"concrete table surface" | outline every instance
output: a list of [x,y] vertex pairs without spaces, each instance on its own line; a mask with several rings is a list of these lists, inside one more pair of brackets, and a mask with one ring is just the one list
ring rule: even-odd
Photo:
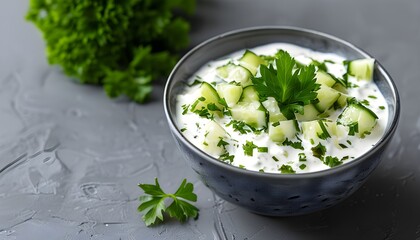
[[[319,30],[347,40],[374,55],[392,75],[401,94],[402,112],[399,128],[381,163],[363,187],[343,203],[324,211],[300,217],[275,218],[256,215],[220,199],[204,186],[186,163],[175,145],[164,117],[162,99],[163,86],[158,84],[154,88],[152,102],[140,106],[122,99],[109,100],[100,87],[83,86],[63,75],[59,67],[47,65],[44,53],[44,44],[40,34],[34,26],[23,20],[28,4],[26,0],[2,0],[0,6],[0,239],[219,239],[420,239],[420,106],[420,2],[416,0],[357,0],[353,1],[311,0],[229,0],[198,0],[197,14],[192,18],[191,47],[214,35],[238,28],[262,25],[289,25]],[[156,176],[165,190],[174,191],[184,177],[195,184],[200,214],[198,221],[191,220],[183,225],[173,220],[149,229],[145,226],[136,210],[141,192],[136,183],[151,183]]]

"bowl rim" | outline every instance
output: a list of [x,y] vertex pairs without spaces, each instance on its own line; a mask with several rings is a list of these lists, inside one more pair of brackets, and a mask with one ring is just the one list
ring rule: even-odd
[[299,27],[287,26],[257,26],[234,30],[219,34],[204,41],[194,47],[183,56],[177,63],[172,70],[165,85],[163,99],[164,111],[170,128],[174,136],[203,159],[216,165],[239,174],[243,174],[260,178],[289,179],[315,178],[345,171],[364,161],[389,142],[397,127],[400,115],[400,99],[398,91],[394,82],[388,72],[382,66],[379,61],[375,58],[375,64],[380,75],[382,75],[388,83],[395,103],[394,117],[389,128],[375,145],[364,154],[349,162],[335,167],[313,172],[290,174],[286,174],[254,171],[240,168],[231,164],[221,161],[211,156],[194,145],[181,133],[174,120],[170,112],[169,107],[170,96],[169,95],[169,89],[176,73],[182,64],[192,55],[208,44],[217,40],[254,31],[262,31],[273,30],[297,32],[309,35],[316,35],[330,41],[334,41],[344,45],[361,54],[369,58],[373,58],[370,54],[353,44],[335,36],[314,30]]

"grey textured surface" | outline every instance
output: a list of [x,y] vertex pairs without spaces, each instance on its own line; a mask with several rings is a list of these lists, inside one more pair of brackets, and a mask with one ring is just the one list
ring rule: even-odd
[[[48,66],[45,59],[43,45],[40,35],[34,27],[23,20],[28,1],[4,0],[0,4],[0,210],[0,239],[420,239],[420,195],[418,179],[420,175],[420,110],[418,106],[420,85],[420,26],[420,2],[416,0],[394,1],[390,0],[348,1],[317,0],[259,1],[230,0],[198,0],[198,11],[193,19],[192,46],[216,34],[243,27],[262,25],[289,25],[315,29],[343,38],[364,49],[377,58],[394,78],[401,94],[402,106],[400,126],[382,162],[364,186],[346,201],[325,211],[301,217],[273,218],[255,215],[217,198],[200,182],[184,160],[175,145],[164,118],[161,99],[163,87],[156,85],[152,102],[141,106],[122,100],[109,100],[100,88],[80,85],[63,75],[59,68]],[[136,210],[138,196],[143,192],[135,185],[139,182],[151,182],[158,176],[165,190],[173,191],[184,177],[195,183],[200,211],[200,219],[183,224],[173,221],[151,228],[146,228]]]

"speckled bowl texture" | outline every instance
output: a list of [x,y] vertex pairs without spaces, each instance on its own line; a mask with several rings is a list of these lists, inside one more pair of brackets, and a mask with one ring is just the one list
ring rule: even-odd
[[229,32],[215,37],[199,45],[186,54],[177,64],[169,77],[164,94],[164,108],[171,131],[179,147],[194,171],[199,175],[204,184],[219,196],[225,200],[259,214],[275,216],[288,216],[305,214],[325,209],[338,203],[354,193],[366,180],[379,163],[382,154],[389,143],[396,129],[399,117],[400,107],[398,92],[391,78],[379,63],[375,62],[374,80],[387,101],[389,114],[389,118],[384,135],[380,140],[371,150],[355,160],[331,169],[317,172],[300,174],[282,174],[266,173],[244,170],[213,158],[196,147],[183,136],[177,126],[176,113],[176,97],[183,89],[187,80],[202,66],[208,62],[219,58],[236,51],[275,42],[282,42],[294,44],[321,52],[335,53],[349,59],[366,58],[371,56],[348,42],[326,34],[310,30],[290,27],[258,27]]

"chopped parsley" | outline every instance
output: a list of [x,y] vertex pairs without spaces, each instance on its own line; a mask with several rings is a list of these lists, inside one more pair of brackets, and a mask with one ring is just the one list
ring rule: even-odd
[[239,166],[238,167],[242,169],[246,169],[244,165],[239,164]]
[[339,146],[344,149],[347,148],[348,148],[345,144],[339,143]]
[[187,128],[185,127],[179,130],[182,132],[183,132],[187,130]]
[[356,132],[357,134],[358,132],[358,122],[354,122],[354,123],[348,125],[349,129],[348,135],[350,136],[354,136]]
[[217,147],[221,147],[226,148],[227,145],[229,145],[229,143],[225,141],[224,141],[222,137],[219,137],[220,140],[219,141],[217,144]]
[[369,104],[371,103],[367,100],[365,99],[361,101],[361,103],[367,106],[371,105]]
[[242,145],[244,152],[245,155],[249,156],[253,156],[253,151],[256,147],[257,148],[259,147],[257,146],[251,141],[247,141],[245,142],[247,143]]
[[268,151],[268,147],[258,147],[257,150],[258,148],[258,152],[267,153]]
[[233,120],[232,120],[225,126],[232,126],[235,132],[236,131],[240,132],[241,134],[245,134],[254,130],[255,130],[254,128],[241,121]]
[[182,108],[183,110],[182,115],[183,115],[187,114],[188,110],[190,106],[191,105],[184,104],[183,106],[182,104]]
[[273,156],[272,155],[272,159],[276,162],[280,161],[279,160],[277,157]]
[[301,141],[294,142],[290,141],[286,138],[284,142],[282,144],[286,146],[291,146],[293,148],[297,149],[304,150],[304,146],[303,148],[302,143]]
[[229,155],[229,153],[225,153],[221,155],[220,155],[219,159],[225,161],[230,161],[228,162],[232,163],[234,159],[234,155]]
[[306,168],[306,164],[302,164],[298,167],[302,170]]
[[373,95],[369,95],[368,97],[372,99],[377,99],[377,97]]
[[299,161],[306,161],[307,159],[306,155],[304,154],[306,153],[300,153],[298,154],[299,158]]
[[318,145],[314,147],[311,148],[312,152],[313,152],[313,156],[318,158],[321,159],[322,159],[326,152],[326,150],[325,146],[320,143],[318,143]]
[[385,108],[385,106],[379,106],[379,109],[384,110]]
[[289,165],[283,164],[279,169],[279,171],[282,173],[286,173],[293,174],[295,173],[295,169],[294,171],[293,168]]
[[323,161],[324,163],[325,164],[329,166],[330,167],[334,167],[342,164],[343,162],[336,157],[328,156],[326,156]]

